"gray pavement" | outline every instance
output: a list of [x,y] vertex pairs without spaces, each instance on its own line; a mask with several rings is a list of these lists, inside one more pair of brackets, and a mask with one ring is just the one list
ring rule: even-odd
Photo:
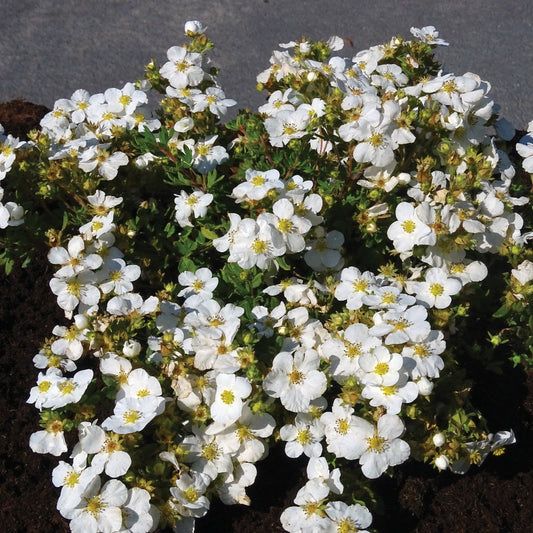
[[211,59],[221,70],[219,80],[227,96],[237,100],[240,108],[255,108],[264,101],[264,96],[255,90],[255,76],[267,66],[271,52],[280,43],[301,38],[320,39],[335,35],[350,39],[355,48],[342,51],[346,56],[399,35],[410,38],[410,26],[434,25],[451,46],[439,47],[437,55],[446,71],[461,74],[470,70],[492,84],[491,96],[501,107],[502,114],[518,128],[524,128],[533,117],[533,37],[531,0],[471,0],[467,1],[387,0],[48,0],[0,0],[0,101],[21,98],[51,107],[58,98],[68,97],[79,87],[95,93],[110,87],[119,87],[142,76],[144,65],[152,58],[164,63],[168,47],[184,42],[183,27],[186,20],[197,19],[208,26],[208,34],[217,44]]

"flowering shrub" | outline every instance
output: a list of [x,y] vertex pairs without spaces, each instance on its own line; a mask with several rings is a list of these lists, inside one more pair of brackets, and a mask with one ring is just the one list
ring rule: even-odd
[[[187,22],[188,45],[170,47],[165,64],[149,63],[145,80],[93,96],[82,90],[56,102],[28,143],[2,133],[0,140],[0,224],[4,246],[1,259],[8,273],[18,258],[25,266],[36,250],[49,245],[48,260],[57,267],[49,285],[67,321],[55,327],[33,360],[40,373],[28,399],[40,412],[42,430],[31,434],[31,450],[61,457],[51,480],[61,491],[57,507],[74,532],[145,532],[167,528],[192,532],[195,519],[207,514],[213,495],[228,504],[250,504],[245,490],[256,480],[256,465],[276,442],[291,457],[308,457],[307,481],[280,519],[286,532],[366,530],[371,524],[369,479],[376,479],[410,457],[459,474],[515,441],[512,430],[491,433],[468,397],[471,381],[464,367],[480,365],[498,368],[506,356],[518,364],[531,364],[533,254],[526,243],[533,234],[529,198],[533,168],[533,121],[518,144],[511,142],[515,134],[488,96],[490,85],[474,74],[444,74],[433,55],[434,46],[445,44],[433,27],[412,30],[415,40],[395,39],[347,58],[335,55],[344,45],[338,36],[323,42],[298,41],[282,45],[256,80],[269,97],[257,112],[243,111],[223,125],[220,118],[237,102],[226,97],[208,60],[211,45],[200,22]],[[149,115],[146,103],[160,94],[158,113]]]

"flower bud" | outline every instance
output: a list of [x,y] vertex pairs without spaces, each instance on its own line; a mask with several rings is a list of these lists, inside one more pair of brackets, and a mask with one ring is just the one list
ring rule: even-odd
[[186,21],[184,28],[185,34],[192,36],[204,33],[207,29],[208,28],[204,26],[198,21],[196,20]]
[[419,391],[419,392],[422,396],[426,396],[430,395],[433,389],[434,385],[432,382],[425,377],[422,377],[417,383]]
[[440,470],[444,470],[448,468],[449,464],[449,460],[446,456],[442,455],[439,455],[435,460],[435,466]]
[[433,442],[436,447],[440,447],[443,446],[446,440],[444,435],[442,433],[438,433],[433,436]]
[[141,344],[138,342],[134,340],[127,340],[124,344],[123,348],[123,352],[124,356],[129,357],[134,357],[140,353],[141,349]]

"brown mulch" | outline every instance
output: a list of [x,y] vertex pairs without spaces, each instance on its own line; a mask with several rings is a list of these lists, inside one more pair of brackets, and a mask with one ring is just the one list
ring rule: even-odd
[[[447,532],[521,533],[530,531],[533,522],[533,375],[508,364],[501,376],[480,370],[479,385],[474,390],[474,402],[487,417],[494,431],[513,428],[519,441],[504,456],[488,458],[481,468],[474,467],[465,476],[455,476],[448,472],[440,474],[428,466],[410,462],[396,469],[394,479],[383,476],[376,483],[384,513],[374,512],[374,526],[382,533],[402,532],[431,533]],[[69,531],[68,524],[55,509],[59,491],[51,483],[51,471],[57,463],[57,458],[33,454],[28,446],[29,435],[37,429],[38,415],[33,406],[26,403],[30,389],[35,383],[37,371],[31,362],[43,339],[50,334],[55,324],[63,323],[63,316],[48,287],[51,271],[44,257],[38,257],[25,271],[15,268],[10,277],[0,274],[0,410],[3,416],[0,435],[0,531],[7,533],[59,533]],[[266,460],[259,464],[256,484],[247,491],[252,499],[252,507],[226,506],[214,501],[209,515],[197,522],[196,533],[275,533],[283,531],[279,523],[279,516],[284,507],[291,505],[295,493],[304,481],[303,462],[286,459],[281,449],[274,449]],[[0,104],[0,122],[7,132],[19,136],[37,125],[47,108],[19,101]]]

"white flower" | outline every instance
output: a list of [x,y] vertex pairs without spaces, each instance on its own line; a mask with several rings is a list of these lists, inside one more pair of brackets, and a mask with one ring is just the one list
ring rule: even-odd
[[86,369],[78,372],[71,378],[67,378],[63,377],[53,381],[52,386],[55,390],[47,400],[41,405],[46,408],[57,409],[65,406],[70,403],[75,403],[79,401],[85,392],[93,377],[93,371],[90,369]]
[[310,401],[317,398],[326,390],[327,382],[325,374],[319,370],[320,358],[315,350],[309,350],[297,349],[294,355],[288,352],[279,352],[273,360],[272,368],[265,378],[263,384],[263,388],[268,395],[280,399],[281,403],[287,410],[295,412],[305,412],[309,407]]
[[435,458],[434,465],[440,470],[446,470],[448,467],[450,463],[449,459],[444,455],[440,455]]
[[184,271],[179,274],[178,281],[185,288],[178,293],[178,296],[188,298],[191,296],[196,295],[200,296],[202,300],[206,300],[211,299],[214,291],[218,284],[218,278],[214,277],[210,269],[206,267],[203,267],[196,270],[194,273],[190,271]]
[[80,501],[82,493],[86,490],[91,481],[99,474],[98,470],[91,466],[87,467],[87,455],[83,452],[75,455],[73,459],[73,464],[71,465],[63,461],[59,462],[52,472],[52,483],[57,487],[62,487],[60,496],[57,504],[57,508],[63,516],[65,509],[71,509]]
[[204,494],[212,480],[205,473],[191,471],[190,474],[186,473],[181,474],[175,483],[175,487],[170,488],[170,493],[177,503],[177,509],[180,514],[184,516],[200,517],[205,515],[209,509],[210,505],[208,498]]
[[459,292],[462,288],[462,284],[460,280],[454,277],[449,277],[447,273],[441,268],[435,267],[426,271],[425,276],[425,281],[420,282],[416,281],[407,281],[406,286],[409,293],[415,293],[417,301],[430,307],[434,307],[438,309],[446,309],[451,303],[451,297]]
[[244,505],[250,505],[250,499],[246,493],[246,488],[254,483],[257,473],[255,465],[245,462],[239,462],[231,473],[225,474],[222,478],[222,485],[217,489],[217,493],[223,503],[227,505],[239,504]]
[[227,160],[228,154],[225,148],[219,145],[214,145],[218,135],[212,135],[200,141],[195,141],[192,139],[178,143],[178,147],[181,151],[185,145],[192,151],[192,157],[193,167],[201,173],[206,174],[212,170],[218,165]]
[[112,292],[117,295],[125,294],[133,290],[133,281],[137,280],[141,274],[141,270],[139,266],[135,265],[126,265],[126,262],[120,258],[111,258],[104,262],[102,271],[100,271],[100,275],[103,279],[99,286],[100,290],[105,294]]
[[239,419],[242,413],[243,405],[243,400],[248,397],[252,389],[250,382],[246,378],[238,377],[233,374],[218,374],[216,380],[216,390],[215,399],[210,408],[210,414],[215,423],[227,426]]
[[179,195],[175,195],[175,201],[174,199],[176,213],[175,216],[176,220],[181,227],[192,226],[192,224],[189,220],[190,216],[194,215],[195,218],[199,218],[205,216],[207,212],[207,206],[210,205],[213,199],[213,195],[199,191],[194,191],[193,193],[189,194],[182,190]]
[[320,457],[323,451],[321,441],[324,435],[322,424],[320,420],[306,413],[298,413],[295,418],[294,424],[286,424],[280,428],[280,436],[282,440],[286,442],[285,448],[285,452],[288,457],[294,458],[298,457],[303,453],[308,457]]
[[274,203],[272,207],[273,213],[264,213],[265,219],[280,232],[286,245],[287,250],[294,253],[302,251],[305,247],[305,240],[303,236],[307,233],[313,224],[307,219],[296,214],[294,205],[287,198],[282,198]]
[[400,374],[398,381],[393,385],[384,385],[366,384],[361,393],[362,397],[370,400],[370,405],[377,407],[382,406],[386,408],[388,414],[396,414],[400,413],[403,403],[410,403],[418,397],[419,392],[419,388],[416,383],[409,381],[407,374]]
[[103,263],[102,257],[97,254],[85,254],[85,244],[81,236],[74,236],[69,241],[66,249],[59,246],[51,248],[48,254],[48,261],[53,264],[61,265],[61,267],[54,275],[59,278],[66,278],[75,276],[85,270],[97,270]]
[[274,262],[274,258],[284,255],[286,251],[286,246],[283,237],[279,231],[269,224],[266,219],[259,215],[257,221],[249,218],[245,219],[240,222],[236,233],[233,237],[233,241],[230,250],[229,262],[236,262],[242,269],[249,269],[255,266],[262,269],[266,269]]
[[55,456],[59,456],[60,455],[68,450],[64,436],[63,425],[61,421],[56,419],[51,419],[48,422],[45,430],[35,432],[30,435],[29,446],[36,453],[40,453],[42,454],[49,453]]
[[245,181],[236,186],[232,192],[231,197],[235,199],[237,203],[250,200],[257,201],[265,198],[268,192],[273,189],[283,189],[285,184],[281,181],[279,171],[275,169],[264,171],[249,169],[245,172]]
[[431,330],[430,325],[425,319],[427,318],[427,311],[422,305],[415,305],[403,311],[390,310],[386,312],[378,312],[373,316],[374,326],[369,330],[370,334],[378,336],[385,336],[385,344],[401,344],[409,341],[416,342],[420,342],[427,338]]
[[37,409],[41,410],[44,404],[47,404],[54,400],[58,393],[59,392],[55,384],[61,380],[63,376],[61,370],[51,367],[47,369],[46,374],[39,372],[36,386],[32,387],[27,403],[33,403]]
[[445,350],[446,346],[443,333],[432,329],[428,336],[424,339],[417,342],[406,344],[402,350],[402,356],[413,360],[415,365],[410,370],[411,377],[415,379],[421,377],[438,378],[440,372],[444,367],[444,363],[440,355]]
[[226,98],[224,91],[219,87],[214,86],[206,88],[205,93],[202,93],[192,96],[193,105],[192,108],[192,113],[201,112],[207,109],[213,114],[219,118],[227,112],[227,108],[236,105],[236,100]]
[[228,428],[223,428],[215,423],[209,426],[208,432],[218,433],[223,431],[220,439],[226,449],[236,450],[232,453],[235,459],[241,463],[254,463],[265,457],[268,452],[268,445],[265,439],[273,433],[276,425],[274,418],[267,413],[263,414],[259,414],[253,413],[249,406],[245,404],[242,409],[242,413],[237,422]]
[[199,34],[206,33],[207,27],[203,25],[200,21],[196,20],[190,20],[185,23],[184,28],[185,33],[190,36],[194,36]]
[[80,501],[74,508],[63,510],[63,516],[71,520],[69,525],[72,533],[95,533],[98,531],[109,533],[113,531],[118,531],[122,526],[122,507],[126,501],[128,496],[128,492],[126,486],[121,482],[114,479],[109,481],[101,488],[101,479],[97,475],[89,484],[86,489],[81,495]]
[[[185,48],[177,46],[172,46],[167,52],[168,61],[161,67],[160,72],[162,76],[168,79],[172,87],[178,89],[186,87],[199,85],[204,78],[204,72],[202,68],[202,54],[189,52]],[[171,96],[176,96],[170,91],[166,92]]]
[[156,377],[150,375],[147,371],[142,368],[137,368],[128,373],[127,377],[121,380],[121,385],[116,395],[116,399],[120,400],[124,398],[136,398],[141,399],[149,397],[161,397],[162,391],[160,383]]
[[95,468],[99,473],[104,471],[110,477],[114,478],[122,476],[128,471],[132,461],[130,456],[127,452],[123,451],[119,439],[112,433],[108,434],[100,427],[96,423],[82,422],[78,427],[79,441],[79,445],[84,452],[88,454],[95,454],[91,462],[91,467]]
[[516,150],[523,159],[522,164],[523,167],[526,172],[533,173],[533,134],[531,131],[529,134],[521,138],[520,142],[516,144]]
[[434,26],[426,26],[421,28],[411,27],[410,30],[413,36],[426,43],[432,45],[442,45],[447,46],[449,43],[438,37],[439,33]]
[[115,178],[118,173],[119,166],[127,165],[129,160],[125,153],[118,151],[111,153],[106,150],[110,147],[110,143],[100,145],[92,146],[83,151],[79,156],[79,161],[78,165],[81,170],[88,172],[98,169],[98,173],[107,180],[111,180]]
[[105,419],[102,423],[102,428],[116,433],[123,434],[134,433],[140,431],[154,418],[161,413],[164,408],[165,399],[154,396],[147,396],[140,398],[126,397],[116,402],[113,415]]
[[51,345],[50,348],[54,354],[64,356],[74,361],[78,360],[83,353],[84,347],[83,342],[87,340],[87,335],[89,331],[88,327],[88,321],[85,315],[78,314],[74,316],[74,323],[69,328],[57,325],[53,328],[52,333],[58,337]]
[[363,304],[363,297],[372,292],[376,282],[375,277],[372,273],[367,271],[362,273],[355,266],[342,269],[340,282],[335,289],[335,299],[342,301],[346,301],[346,308],[353,310],[359,309]]
[[306,129],[310,119],[307,109],[296,109],[295,111],[287,110],[278,111],[275,116],[267,118],[264,123],[266,129],[270,137],[270,145],[278,147],[282,147],[287,144],[290,140],[303,137],[307,133]]
[[516,269],[511,270],[512,277],[516,279],[521,285],[525,285],[533,279],[533,264],[530,260],[525,260],[520,263]]
[[89,307],[97,304],[100,299],[100,291],[95,285],[97,279],[93,271],[85,270],[73,276],[62,278],[53,277],[49,283],[51,290],[57,297],[57,302],[60,307],[69,313],[75,309],[80,302]]
[[397,415],[389,414],[385,414],[378,419],[377,426],[375,426],[366,421],[357,428],[355,438],[364,442],[365,449],[359,459],[362,469],[363,474],[370,479],[374,479],[378,477],[390,466],[394,466],[405,462],[408,458],[410,454],[410,449],[408,444],[399,438],[405,430],[402,420]]
[[344,236],[341,232],[334,230],[326,233],[323,227],[319,226],[314,229],[315,239],[309,242],[306,248],[307,251],[304,255],[305,262],[315,271],[319,272],[330,269],[339,270],[342,268],[344,261],[341,254],[341,248],[344,243]]
[[366,444],[364,439],[357,438],[361,425],[364,429],[370,424],[360,417],[353,415],[354,410],[352,406],[344,404],[340,398],[335,398],[331,411],[323,413],[320,419],[323,425],[327,444],[327,451],[334,454],[338,457],[343,457],[350,460],[359,458],[366,448]]
[[416,245],[433,245],[436,241],[436,236],[433,230],[421,218],[427,219],[428,217],[423,215],[427,214],[430,208],[421,204],[416,208],[412,205],[406,202],[401,202],[397,207],[395,212],[396,220],[388,229],[387,235],[393,242],[394,248],[399,252],[405,252],[411,250]]
[[158,510],[155,506],[150,504],[150,493],[146,490],[138,487],[134,487],[128,490],[128,497],[122,508],[123,519],[126,530],[121,530],[121,533],[147,533],[154,530],[154,527],[158,524],[160,514]]
[[299,532],[314,533],[326,532],[330,522],[321,509],[321,505],[329,493],[329,489],[326,485],[315,480],[310,480],[298,492],[294,500],[297,505],[286,508],[282,513],[280,519],[282,526],[287,532],[301,533]]
[[234,454],[240,447],[240,443],[234,439],[227,438],[227,434],[231,432],[226,428],[223,433],[218,432],[213,435],[208,432],[209,427],[202,427],[192,426],[192,433],[188,435],[182,440],[181,445],[187,453],[184,461],[191,464],[191,470],[204,473],[214,480],[220,473],[228,473],[233,471],[233,463],[232,458]]
[[367,533],[365,528],[369,527],[372,521],[372,516],[366,507],[359,504],[355,504],[349,505],[341,501],[333,501],[327,503],[325,510],[326,515],[331,519],[334,525],[332,530],[339,533],[344,532],[348,533],[350,532]]
[[366,385],[389,386],[395,385],[399,381],[400,372],[404,363],[403,357],[397,353],[391,352],[384,346],[378,346],[370,352],[365,353],[359,357],[359,366],[364,373],[361,377],[361,381]]

